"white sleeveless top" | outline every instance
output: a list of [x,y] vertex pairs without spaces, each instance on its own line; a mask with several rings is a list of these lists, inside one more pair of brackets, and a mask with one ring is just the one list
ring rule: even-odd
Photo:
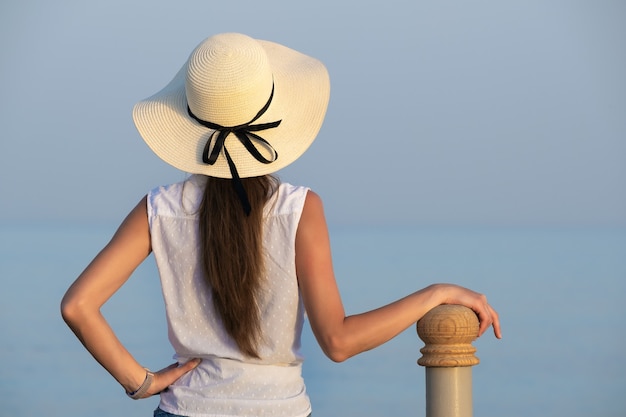
[[193,175],[187,181],[154,189],[148,195],[148,214],[153,252],[160,275],[168,325],[169,339],[176,353],[174,358],[182,363],[192,358],[203,358],[198,367],[181,378],[161,394],[160,408],[171,413],[193,417],[226,417],[241,416],[304,417],[310,414],[311,406],[301,374],[300,338],[304,319],[304,310],[299,292],[295,269],[295,236],[308,189],[281,183],[278,191],[265,208],[264,240],[267,274],[260,299],[262,339],[258,352],[261,359],[252,359],[242,355],[233,340],[228,336],[213,309],[211,293],[207,291],[198,257],[198,219],[196,214],[202,197],[205,177]]

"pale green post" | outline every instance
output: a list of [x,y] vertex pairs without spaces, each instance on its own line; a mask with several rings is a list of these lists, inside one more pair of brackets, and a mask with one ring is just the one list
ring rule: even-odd
[[479,359],[473,354],[477,351],[470,343],[478,337],[479,323],[475,313],[471,309],[457,305],[441,305],[428,312],[417,324],[417,333],[426,345],[420,351],[423,356],[418,360],[418,364],[426,367],[426,417],[472,417],[473,413],[472,398],[472,366],[479,364]]

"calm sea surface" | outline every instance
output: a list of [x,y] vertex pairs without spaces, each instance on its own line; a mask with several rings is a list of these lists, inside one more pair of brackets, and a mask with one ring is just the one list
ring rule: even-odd
[[[484,292],[501,314],[504,339],[498,342],[490,333],[475,342],[482,363],[473,368],[475,417],[582,416],[622,417],[626,415],[626,335],[626,230],[596,229],[433,229],[331,228],[336,273],[348,313],[355,313],[390,302],[432,282],[454,282]],[[58,305],[64,291],[109,238],[115,228],[100,226],[4,226],[0,227],[0,353],[4,363],[0,367],[0,416],[73,416],[150,416],[158,400],[131,401],[114,380],[92,359],[61,320]],[[415,364],[422,346],[413,326],[386,345],[337,365],[324,357],[307,327],[304,335],[305,377],[316,417],[425,416],[424,369]],[[150,258],[103,310],[123,342],[145,366],[157,369],[170,363],[172,354],[168,344],[158,279],[153,262]]]

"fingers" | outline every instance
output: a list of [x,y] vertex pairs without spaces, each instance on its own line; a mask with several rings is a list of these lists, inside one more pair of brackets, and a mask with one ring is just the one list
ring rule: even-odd
[[164,377],[168,382],[168,386],[182,376],[197,367],[200,363],[202,359],[192,359],[182,364],[176,363],[171,365],[158,373],[159,375]]
[[490,314],[489,314],[488,310],[484,309],[486,310],[481,310],[478,314],[479,321],[480,325],[478,335],[478,337],[482,336],[488,328],[489,328],[493,321]]
[[489,309],[490,309],[492,314],[493,320],[492,327],[493,325],[494,334],[496,338],[501,339],[502,337],[501,329],[500,325],[499,316],[497,312],[490,306],[489,305]]
[[164,368],[157,372],[159,374],[172,372],[176,373],[180,373],[179,377],[180,376],[189,371],[195,368],[201,361],[201,359],[197,358],[196,359],[192,359],[182,364],[177,362],[170,365]]
[[480,324],[478,337],[482,336],[486,332],[489,327],[493,327],[494,334],[496,338],[501,339],[502,337],[500,324],[499,317],[498,313],[487,302],[485,296],[481,296],[484,301],[479,308],[474,310],[477,312]]
[[202,359],[198,358],[194,358],[196,359],[192,359],[185,363],[181,365],[180,364],[175,368],[180,372],[180,376],[194,369],[201,363]]
[[201,363],[201,359],[196,358],[182,364],[174,363],[162,369],[154,374],[154,378],[149,390],[145,398],[160,393],[189,371],[193,370]]
[[458,303],[466,306],[472,309],[477,315],[480,322],[478,336],[482,336],[490,327],[493,327],[495,337],[501,339],[502,337],[500,323],[498,314],[488,302],[486,296],[463,287],[454,286],[453,288],[460,290],[452,300],[448,301],[448,303]]

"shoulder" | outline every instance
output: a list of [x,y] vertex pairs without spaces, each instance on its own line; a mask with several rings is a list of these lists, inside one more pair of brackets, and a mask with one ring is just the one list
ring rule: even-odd
[[324,211],[323,202],[320,196],[312,190],[308,190],[304,204],[301,219],[301,223],[309,224],[313,224],[317,226],[326,225]]
[[300,213],[305,203],[305,202],[309,188],[304,186],[298,186],[287,183],[281,183],[267,206],[268,214],[279,215],[283,215],[293,213]]
[[147,196],[147,205],[149,217],[160,215],[170,216],[189,215],[196,212],[201,200],[204,186],[203,178],[200,176],[193,175],[183,181],[166,185],[162,185],[152,189]]
[[317,193],[312,190],[309,189],[307,193],[305,203],[305,207],[308,207],[323,208],[323,202],[321,198]]
[[202,190],[204,186],[205,179],[200,176],[196,175],[192,175],[184,180],[174,183],[167,184],[158,186],[152,189],[148,194],[149,200],[151,196],[155,198],[161,196],[175,195],[179,195],[185,192],[193,190]]
[[299,195],[304,197],[309,189],[308,187],[300,185],[295,185],[285,182],[281,182],[278,188],[278,194],[286,197],[295,195]]

